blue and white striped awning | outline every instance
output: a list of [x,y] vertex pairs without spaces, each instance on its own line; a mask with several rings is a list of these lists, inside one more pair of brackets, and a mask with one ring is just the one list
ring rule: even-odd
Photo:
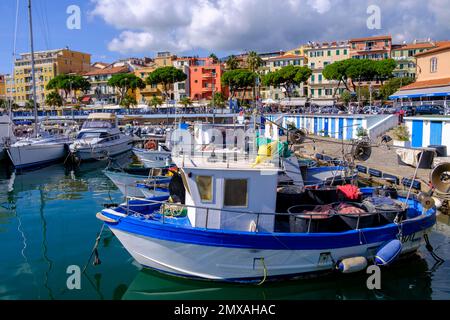
[[425,88],[421,89],[409,90],[400,90],[398,91],[394,94],[389,97],[390,100],[401,99],[419,98],[424,97],[443,97],[450,96],[450,86],[445,86],[443,87]]

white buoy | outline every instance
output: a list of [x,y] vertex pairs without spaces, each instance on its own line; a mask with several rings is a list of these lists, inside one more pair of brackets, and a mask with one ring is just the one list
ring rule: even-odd
[[354,257],[350,258],[344,259],[338,264],[338,270],[342,272],[343,273],[353,273],[362,271],[367,268],[368,263],[366,258],[364,257]]

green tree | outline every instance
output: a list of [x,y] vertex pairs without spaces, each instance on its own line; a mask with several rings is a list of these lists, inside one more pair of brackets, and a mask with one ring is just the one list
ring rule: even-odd
[[386,59],[382,60],[376,61],[375,66],[375,70],[376,78],[383,84],[385,80],[391,79],[393,76],[393,71],[395,70],[396,66],[397,65],[395,60],[393,59]]
[[134,74],[126,73],[116,74],[111,77],[108,81],[108,86],[115,88],[117,90],[119,101],[119,105],[122,105],[123,101],[126,97],[131,89],[132,92],[137,89],[143,89],[146,87],[145,82]]
[[46,86],[46,90],[53,90],[58,91],[60,90],[64,92],[64,100],[67,101],[68,96],[73,94],[71,93],[74,92],[76,96],[76,93],[78,91],[86,92],[90,89],[91,85],[89,81],[83,77],[79,75],[73,75],[61,74],[51,79]]
[[340,100],[346,105],[347,105],[352,101],[354,97],[349,90],[344,90],[340,96]]
[[153,107],[156,108],[159,106],[161,106],[163,103],[162,99],[156,96],[153,96],[149,102],[148,100],[148,105]]
[[146,84],[155,85],[161,84],[163,88],[164,95],[168,100],[169,94],[169,90],[171,85],[173,86],[174,83],[185,81],[187,79],[187,75],[183,71],[172,66],[158,68],[149,74],[146,80]]
[[225,63],[228,70],[235,70],[239,68],[239,62],[236,56],[232,55],[228,57]]
[[3,109],[7,108],[8,104],[8,102],[4,99],[0,99],[0,108],[5,108]]
[[324,68],[322,73],[325,79],[330,80],[338,81],[338,84],[333,94],[333,98],[335,96],[337,92],[340,87],[341,83],[344,85],[346,90],[350,92],[350,88],[348,86],[348,81],[347,70],[349,65],[350,60],[341,60],[328,65]]
[[219,59],[216,54],[212,53],[209,55],[209,59],[210,57],[215,65],[216,64],[219,62]]
[[137,104],[137,103],[136,99],[132,96],[128,94],[121,100],[120,105],[121,106],[128,108],[130,108],[132,106],[136,106]]
[[415,79],[409,77],[406,77],[402,78],[393,78],[385,82],[381,88],[380,89],[380,97],[384,100],[388,100],[390,96],[394,94],[396,92],[403,86],[405,86],[415,82]]
[[250,71],[255,72],[262,66],[263,62],[262,58],[254,51],[251,51],[247,53],[247,56],[246,61],[247,67]]
[[187,107],[191,106],[192,104],[192,102],[190,98],[189,97],[185,97],[181,99],[180,102],[184,107],[186,112]]
[[211,106],[213,105],[216,107],[223,108],[225,105],[226,97],[220,92],[216,92],[214,95],[210,104]]
[[257,77],[256,73],[250,71],[245,69],[235,69],[237,70],[232,70],[224,72],[221,79],[222,86],[228,86],[230,91],[230,99],[233,99],[236,95],[238,91],[242,90],[242,100],[245,96],[246,91],[254,85]]
[[[25,102],[25,108],[28,109],[34,109],[34,101],[35,100],[31,99]],[[38,103],[36,103],[36,107],[38,108],[40,107]]]
[[291,98],[291,94],[295,88],[295,87],[307,82],[309,78],[312,74],[312,70],[306,66],[296,66],[290,65],[273,72],[270,72],[263,77],[263,83],[265,86],[284,87],[287,96]]
[[54,91],[50,91],[45,97],[45,103],[47,106],[54,107],[61,107],[63,104],[63,100],[61,96],[58,92]]

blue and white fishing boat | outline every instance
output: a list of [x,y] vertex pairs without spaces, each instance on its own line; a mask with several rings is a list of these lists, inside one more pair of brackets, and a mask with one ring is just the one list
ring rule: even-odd
[[328,189],[326,197],[330,202],[322,203],[317,199],[322,190],[305,190],[291,198],[286,211],[276,212],[281,200],[278,195],[278,174],[283,169],[271,161],[256,161],[251,163],[243,161],[222,162],[203,157],[187,159],[185,154],[172,157],[180,170],[184,194],[178,198],[186,200],[178,203],[160,202],[153,199],[128,199],[126,203],[114,209],[105,209],[96,216],[105,222],[135,260],[143,266],[177,276],[197,279],[233,282],[255,282],[300,277],[339,269],[343,272],[362,271],[370,262],[391,261],[398,256],[414,252],[419,249],[425,236],[436,223],[436,208],[420,203],[416,198],[398,196],[396,200],[377,195],[374,188],[358,189],[352,186],[348,188],[354,194],[342,193],[342,189]]

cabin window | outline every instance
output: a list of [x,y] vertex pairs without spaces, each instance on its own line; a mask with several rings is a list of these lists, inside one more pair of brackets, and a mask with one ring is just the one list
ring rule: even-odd
[[224,206],[229,207],[248,207],[248,181],[245,179],[226,179],[225,182]]
[[201,201],[204,202],[212,202],[213,198],[213,180],[212,176],[196,176],[196,180],[197,186],[200,196]]

